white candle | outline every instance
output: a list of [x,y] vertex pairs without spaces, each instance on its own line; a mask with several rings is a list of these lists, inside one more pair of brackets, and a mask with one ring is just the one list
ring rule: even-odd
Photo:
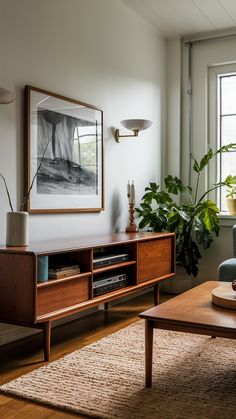
[[127,196],[129,200],[129,203],[131,203],[131,186],[129,181],[128,179],[127,190]]
[[130,202],[131,204],[135,204],[135,190],[134,181],[132,181],[132,183],[130,187]]

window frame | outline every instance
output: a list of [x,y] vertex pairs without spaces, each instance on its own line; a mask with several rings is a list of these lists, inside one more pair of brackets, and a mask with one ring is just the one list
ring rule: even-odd
[[[222,111],[221,113],[220,90],[220,82],[221,78],[225,76],[236,75],[236,63],[231,63],[227,64],[220,64],[216,65],[208,66],[208,87],[207,91],[208,113],[208,138],[209,146],[215,150],[220,147],[221,129],[222,124],[221,119]],[[211,185],[215,183],[215,178],[219,183],[221,176],[221,155],[218,155],[216,159],[211,163],[209,167],[208,178],[208,184]],[[210,193],[210,198],[214,200],[217,204],[220,210],[219,217],[229,219],[236,218],[236,216],[231,216],[227,211],[221,211],[221,190],[218,189]]]

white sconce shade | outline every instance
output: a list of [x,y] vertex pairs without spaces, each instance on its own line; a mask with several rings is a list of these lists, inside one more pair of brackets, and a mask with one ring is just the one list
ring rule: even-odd
[[120,137],[137,137],[139,132],[139,131],[144,130],[148,128],[152,125],[152,121],[143,119],[129,119],[121,121],[121,123],[125,128],[133,131],[133,134],[127,135],[120,135],[120,130],[118,129],[115,130],[115,138],[118,143],[119,141]]
[[126,128],[130,130],[136,131],[137,130],[144,130],[148,128],[152,125],[152,122],[150,120],[140,119],[127,119],[129,120],[125,120],[121,121],[121,124]]
[[15,96],[14,93],[7,89],[0,87],[0,104],[8,104],[14,101],[15,100]]

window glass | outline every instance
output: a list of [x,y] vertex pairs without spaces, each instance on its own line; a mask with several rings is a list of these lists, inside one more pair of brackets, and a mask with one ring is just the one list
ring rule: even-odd
[[220,77],[221,81],[221,112],[223,115],[226,114],[232,114],[232,113],[236,114],[236,75],[228,75]]
[[[231,143],[236,142],[236,74],[222,74],[218,76],[218,93],[217,91],[218,99],[218,119],[217,123],[218,129],[218,147]],[[229,174],[236,175],[236,152],[227,152],[229,153],[224,153],[217,159],[217,169],[219,181],[224,181]],[[226,188],[221,188],[218,194],[218,205],[221,212],[228,212],[226,201],[226,195],[227,193]]]
[[230,143],[232,142],[236,142],[236,115],[232,115],[228,116],[221,116],[221,145],[225,145]]

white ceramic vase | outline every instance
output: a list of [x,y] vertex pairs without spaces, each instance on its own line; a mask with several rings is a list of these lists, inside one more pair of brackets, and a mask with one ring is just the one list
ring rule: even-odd
[[7,212],[6,238],[6,245],[9,246],[27,246],[29,243],[29,216],[28,212],[20,211]]

